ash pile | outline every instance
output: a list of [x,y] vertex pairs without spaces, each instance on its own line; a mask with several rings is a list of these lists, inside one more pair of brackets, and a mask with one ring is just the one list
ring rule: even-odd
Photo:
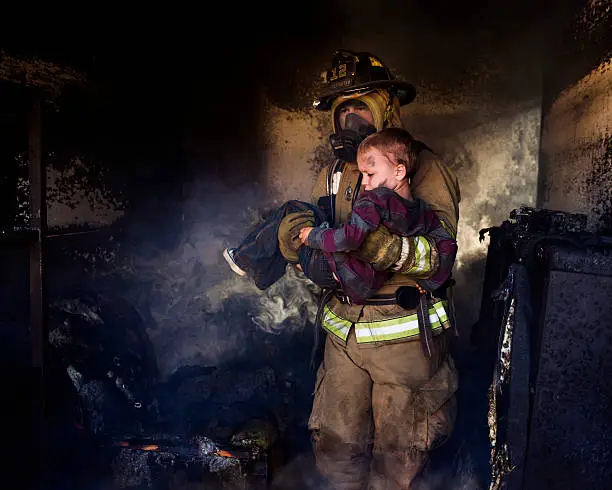
[[[69,407],[63,407],[82,449],[77,456],[81,488],[179,489],[186,488],[253,489],[268,488],[277,470],[309,443],[306,426],[313,373],[306,355],[302,363],[289,363],[280,356],[273,364],[267,359],[220,366],[183,366],[167,379],[160,382],[154,350],[147,335],[144,320],[129,303],[111,294],[81,292],[50,301],[49,338],[54,357],[70,388]],[[312,347],[311,332],[305,331],[303,353]]]
[[268,487],[268,463],[266,450],[248,440],[239,440],[237,445],[233,445],[228,449],[223,449],[210,439],[204,436],[196,436],[189,439],[177,436],[167,436],[159,435],[155,437],[132,437],[119,441],[114,441],[108,449],[110,453],[114,484],[120,488],[183,488],[189,484],[189,480],[206,488],[233,489],[263,489]]

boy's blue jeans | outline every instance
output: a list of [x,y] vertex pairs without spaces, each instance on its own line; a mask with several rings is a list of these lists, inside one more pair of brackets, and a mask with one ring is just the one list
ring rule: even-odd
[[[278,243],[278,232],[280,223],[285,216],[294,212],[313,211],[315,219],[315,227],[326,221],[321,210],[309,203],[292,200],[285,203],[272,213],[246,237],[234,251],[234,260],[238,266],[247,272],[249,277],[253,279],[257,287],[262,290],[269,287],[284,275],[287,263],[280,251]],[[298,249],[299,262],[305,275],[317,285],[324,288],[337,288],[338,284],[333,277],[328,258],[319,250],[312,249],[304,245]]]

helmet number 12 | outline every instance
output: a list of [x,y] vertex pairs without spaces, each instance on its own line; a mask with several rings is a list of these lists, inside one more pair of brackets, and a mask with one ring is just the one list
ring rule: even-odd
[[346,76],[347,74],[347,65],[345,64],[341,64],[337,67],[333,67],[331,70],[331,76],[328,81],[332,81]]

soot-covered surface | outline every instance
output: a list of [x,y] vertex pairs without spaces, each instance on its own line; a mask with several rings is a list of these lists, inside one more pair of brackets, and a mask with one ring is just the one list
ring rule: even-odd
[[[124,43],[106,43],[91,25],[71,26],[78,44],[65,45],[52,35],[42,47],[9,42],[6,46],[25,55],[34,53],[81,68],[98,81],[91,95],[65,94],[48,106],[43,128],[50,172],[50,222],[58,227],[114,225],[114,229],[99,234],[50,240],[48,271],[51,296],[58,304],[74,305],[88,297],[112,311],[102,324],[80,314],[77,323],[111,344],[104,353],[93,349],[98,381],[85,382],[78,388],[59,359],[57,372],[69,400],[76,393],[95,404],[133,403],[118,386],[114,351],[122,362],[135,363],[123,336],[107,336],[103,328],[136,329],[146,351],[140,354],[145,365],[119,377],[154,388],[140,390],[157,423],[170,432],[202,432],[224,439],[247,418],[273,420],[282,437],[304,450],[277,479],[290,487],[291,475],[297,473],[314,488],[305,422],[310,407],[313,373],[309,368],[315,290],[293,274],[263,295],[247,282],[231,275],[221,261],[220,250],[236,242],[274,199],[306,196],[316,171],[329,157],[326,139],[330,129],[327,118],[308,110],[314,81],[336,47],[372,50],[419,87],[419,99],[401,112],[409,130],[442,152],[460,177],[464,191],[461,217],[458,306],[464,332],[477,315],[484,248],[476,240],[478,229],[505,219],[509,209],[535,200],[541,92],[540,85],[542,46],[547,46],[546,1],[533,10],[531,2],[500,2],[494,7],[479,1],[433,9],[418,2],[383,2],[356,9],[354,5],[341,1],[304,5],[288,20],[281,9],[254,7],[239,19],[234,15],[225,42],[219,42],[199,16],[179,15],[181,33],[169,41],[153,23],[118,26],[115,32],[129,34]],[[462,370],[460,418],[453,440],[439,452],[437,485],[476,488],[476,475],[486,467],[486,436],[484,430],[485,394],[490,375],[463,345],[457,356]],[[94,428],[124,429],[138,423],[109,407],[107,421],[94,417]],[[13,158],[23,166],[23,141],[14,140]],[[65,340],[63,322],[56,321],[54,342]],[[598,183],[606,167],[604,163],[591,180]],[[84,372],[89,358],[76,361]],[[104,391],[111,381],[114,387],[107,399]],[[122,308],[132,320],[120,320]]]

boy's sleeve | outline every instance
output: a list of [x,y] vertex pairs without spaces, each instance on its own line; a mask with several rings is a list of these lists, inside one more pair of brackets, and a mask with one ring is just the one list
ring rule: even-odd
[[313,228],[308,238],[308,245],[312,248],[320,249],[330,253],[339,252],[346,252],[358,249],[363,243],[367,234],[377,229],[381,221],[380,215],[375,202],[369,194],[365,194],[354,203],[353,210],[347,221],[343,226],[336,228]]

